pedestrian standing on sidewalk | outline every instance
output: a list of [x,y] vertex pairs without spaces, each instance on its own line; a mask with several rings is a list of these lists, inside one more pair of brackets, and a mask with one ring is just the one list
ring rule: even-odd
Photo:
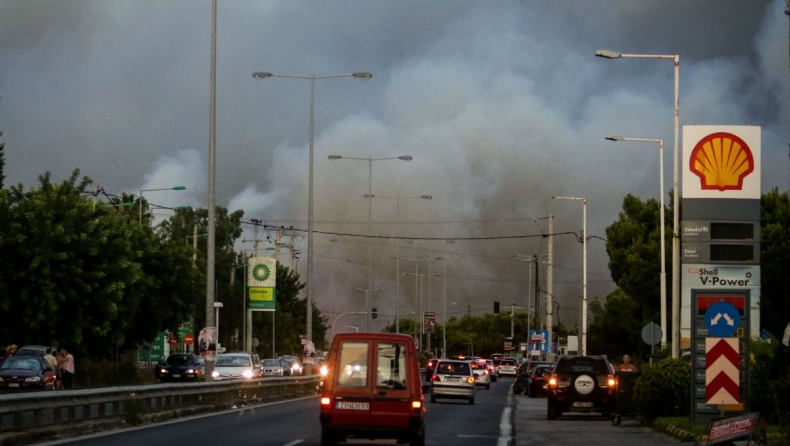
[[75,368],[74,357],[68,352],[66,348],[61,347],[61,351],[64,357],[61,367],[62,379],[63,383],[62,385],[63,389],[72,389],[73,383],[73,376],[75,372]]
[[620,371],[637,371],[637,367],[633,364],[630,361],[630,356],[626,354],[626,355],[623,356],[623,363],[619,368]]

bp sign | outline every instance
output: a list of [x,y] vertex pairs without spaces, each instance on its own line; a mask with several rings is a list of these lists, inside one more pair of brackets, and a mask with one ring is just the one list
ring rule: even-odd
[[248,309],[255,311],[275,311],[276,303],[276,261],[274,258],[262,257],[253,257],[248,259],[247,289],[248,301]]

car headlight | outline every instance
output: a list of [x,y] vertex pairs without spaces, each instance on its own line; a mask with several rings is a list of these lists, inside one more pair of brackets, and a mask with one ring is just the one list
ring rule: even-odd
[[40,382],[41,380],[41,378],[36,376],[31,376],[33,377],[29,377],[24,381],[29,382]]
[[161,369],[160,372],[162,374],[167,374],[167,370],[165,369]]
[[325,365],[324,365],[320,367],[320,376],[324,377],[328,375],[328,367]]
[[217,371],[213,371],[212,373],[212,377],[215,378],[219,377],[220,375],[221,374]]
[[194,374],[195,372],[195,370],[193,369],[188,369],[187,372],[189,374]]
[[253,372],[250,370],[245,370],[242,374],[243,377],[248,378],[252,378],[253,376]]

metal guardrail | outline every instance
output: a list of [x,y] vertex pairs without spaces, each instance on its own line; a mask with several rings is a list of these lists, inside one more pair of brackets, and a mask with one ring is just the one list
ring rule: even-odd
[[212,382],[179,383],[69,390],[49,391],[26,393],[0,394],[0,431],[22,431],[66,423],[93,421],[123,416],[128,418],[153,413],[201,406],[215,409],[227,408],[234,404],[241,404],[309,395],[317,393],[319,385],[319,376],[300,376],[277,378],[260,378],[252,380],[232,380]]

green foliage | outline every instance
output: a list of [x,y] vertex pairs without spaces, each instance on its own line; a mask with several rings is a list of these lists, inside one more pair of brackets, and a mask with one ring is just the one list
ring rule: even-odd
[[751,354],[750,375],[751,387],[748,394],[748,399],[751,411],[758,411],[767,422],[782,426],[786,432],[790,432],[790,401],[787,397],[790,393],[790,352],[787,347],[776,341],[769,344],[761,341],[752,341],[749,347]]
[[590,302],[590,310],[594,317],[588,329],[588,351],[597,354],[605,354],[611,358],[618,358],[625,354],[638,358],[645,354],[650,352],[650,347],[641,340],[641,330],[646,322],[642,319],[643,315],[642,307],[637,301],[626,294],[623,290],[618,288],[608,295],[603,306],[597,299]]
[[761,328],[781,337],[784,330],[790,319],[790,300],[786,297],[790,284],[790,194],[786,192],[780,194],[776,188],[769,193],[761,195],[761,296],[760,300],[761,310],[760,320]]
[[636,382],[632,396],[634,404],[641,415],[650,420],[654,419],[660,416],[677,416],[688,415],[690,408],[690,386],[691,372],[689,364],[684,360],[672,358],[667,358],[652,367],[648,366],[643,367],[641,371],[642,375]]
[[127,347],[153,338],[156,332],[180,321],[191,307],[195,271],[185,246],[160,238],[116,207],[97,205],[84,197],[91,180],[75,172],[61,184],[52,184],[49,173],[39,177],[39,187],[25,191],[21,184],[0,193],[0,245],[2,249],[0,260],[0,310],[5,317],[0,325],[0,340],[21,344],[63,345],[78,354],[113,355],[116,339],[123,337]]

